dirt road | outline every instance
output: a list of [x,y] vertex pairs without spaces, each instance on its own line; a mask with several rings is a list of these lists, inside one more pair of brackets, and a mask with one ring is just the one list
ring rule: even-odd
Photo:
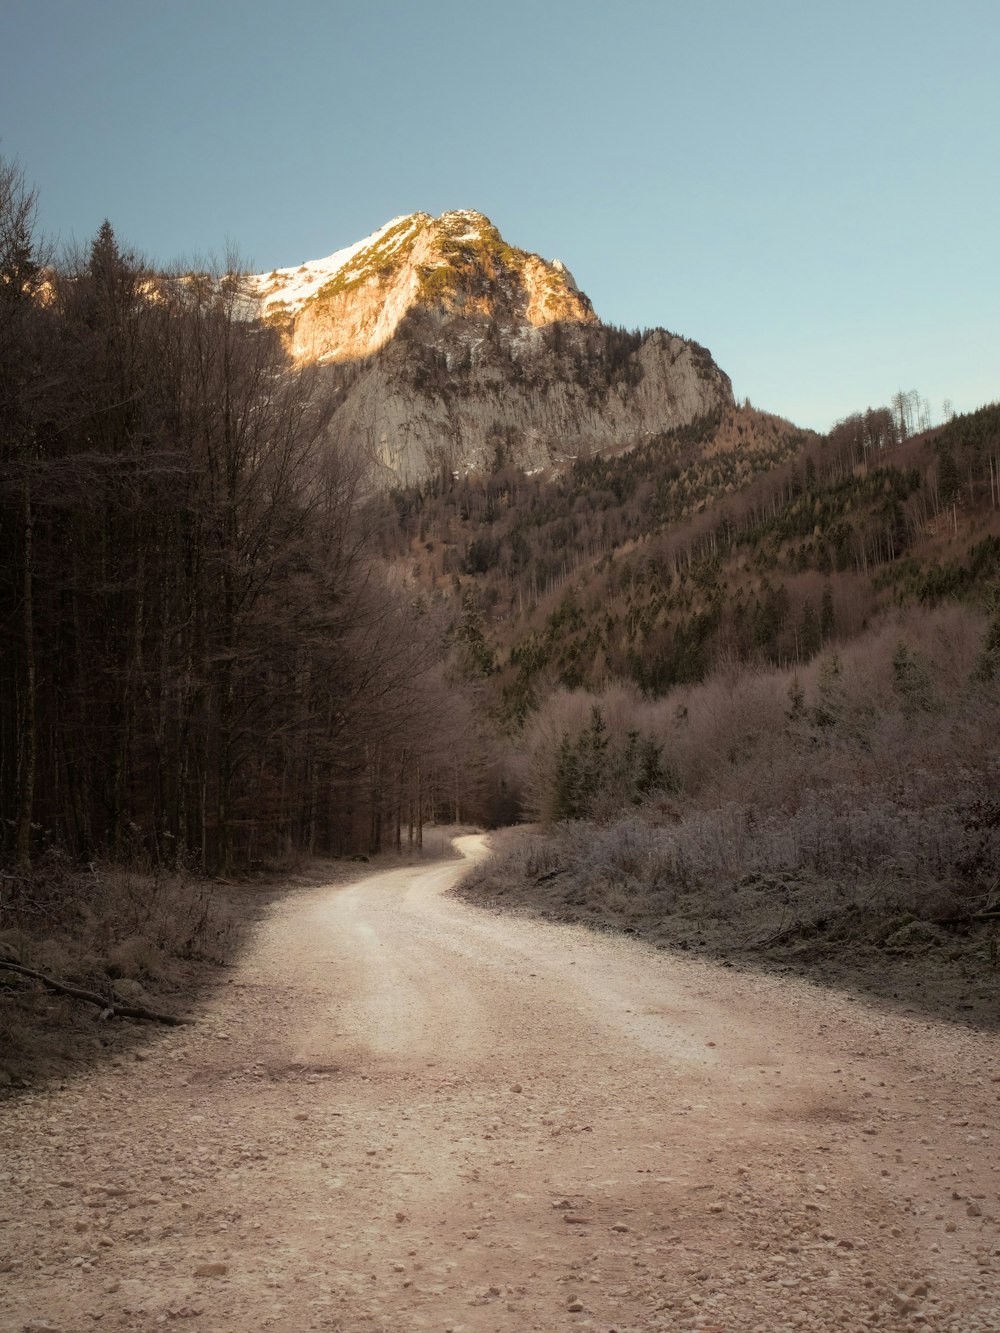
[[179,1324],[220,1333],[263,1329],[403,1333],[413,1330],[762,1330],[1000,1330],[1000,1060],[996,1038],[882,1012],[800,983],[752,976],[576,929],[490,915],[443,896],[463,867],[449,862],[373,875],[347,888],[307,890],[280,902],[196,1028],[155,1034],[140,1060],[86,1075],[63,1090],[26,1094],[0,1110],[0,1329],[144,1330]]

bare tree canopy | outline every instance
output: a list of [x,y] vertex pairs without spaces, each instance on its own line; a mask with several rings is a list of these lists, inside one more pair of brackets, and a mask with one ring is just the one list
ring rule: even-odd
[[473,733],[461,686],[444,678],[445,626],[377,566],[359,516],[366,479],[361,455],[331,449],[326,435],[331,404],[314,372],[290,367],[277,332],[255,317],[254,301],[233,256],[216,273],[155,274],[103,224],[89,247],[58,265],[39,254],[32,194],[17,167],[0,162],[0,855],[25,867],[41,848],[57,844],[77,857],[134,854],[223,873],[293,850],[342,851],[418,834],[427,813],[475,785],[464,770]]

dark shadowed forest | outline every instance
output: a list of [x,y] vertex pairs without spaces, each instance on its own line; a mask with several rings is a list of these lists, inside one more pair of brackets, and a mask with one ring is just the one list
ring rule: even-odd
[[477,730],[469,693],[446,675],[446,624],[374,557],[357,512],[367,482],[363,459],[333,452],[323,441],[330,408],[309,369],[292,369],[274,332],[257,324],[233,262],[214,274],[155,274],[119,243],[108,223],[81,253],[55,257],[43,253],[35,236],[33,197],[16,168],[4,166],[0,185],[0,857],[22,869],[54,849],[81,863],[100,856],[225,874],[300,854],[366,851],[419,838],[422,822],[470,792],[463,766]]

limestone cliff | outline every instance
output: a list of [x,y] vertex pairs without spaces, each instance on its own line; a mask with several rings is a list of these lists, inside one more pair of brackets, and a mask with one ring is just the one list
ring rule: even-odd
[[340,402],[331,426],[336,441],[369,451],[386,483],[411,483],[441,468],[460,470],[490,467],[499,457],[532,469],[587,450],[626,448],[644,436],[681,424],[732,401],[731,383],[701,346],[659,329],[639,336],[601,324],[564,265],[511,247],[482,213],[455,210],[435,219],[423,212],[395,219],[369,238],[326,259],[252,278],[266,318],[281,329],[294,360],[318,362]]

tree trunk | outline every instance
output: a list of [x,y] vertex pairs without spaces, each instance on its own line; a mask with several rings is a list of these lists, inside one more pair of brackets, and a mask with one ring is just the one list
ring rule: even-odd
[[16,860],[18,868],[24,870],[30,868],[37,744],[33,585],[32,573],[33,559],[33,514],[30,483],[30,473],[26,471],[23,496],[22,523],[23,562],[22,585],[23,709],[20,732],[18,762],[19,782],[16,845]]

